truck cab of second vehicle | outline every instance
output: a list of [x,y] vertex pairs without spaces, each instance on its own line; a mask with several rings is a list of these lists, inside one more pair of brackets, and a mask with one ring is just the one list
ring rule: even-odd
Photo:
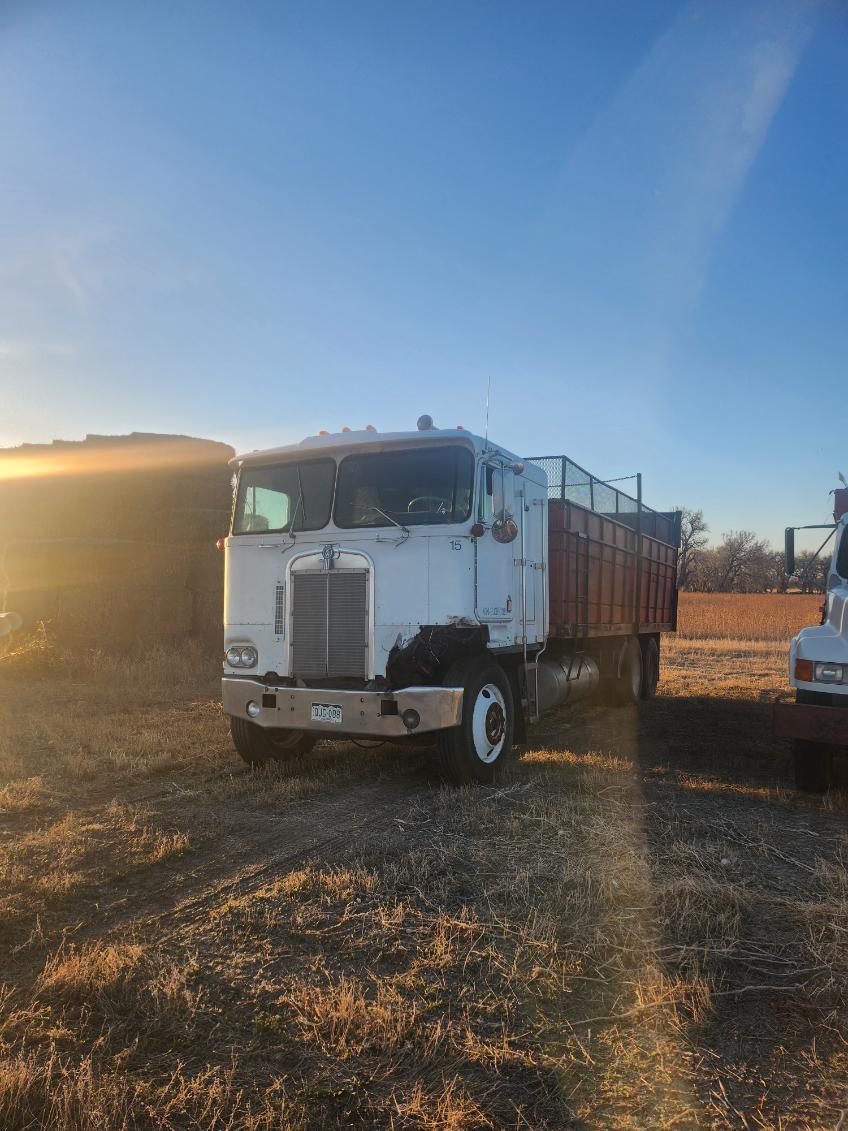
[[848,488],[834,491],[834,523],[821,527],[787,527],[785,572],[791,577],[795,572],[794,531],[798,529],[831,529],[834,542],[828,570],[822,620],[820,625],[803,628],[791,641],[789,661],[790,684],[797,690],[795,703],[776,703],[774,714],[775,734],[792,740],[796,784],[799,788],[813,792],[825,791],[832,782],[836,755],[848,748]]

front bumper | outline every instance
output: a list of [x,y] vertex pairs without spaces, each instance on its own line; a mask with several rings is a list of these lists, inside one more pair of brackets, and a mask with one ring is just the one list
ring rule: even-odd
[[[264,727],[292,729],[368,738],[393,738],[439,730],[459,725],[462,717],[463,688],[427,687],[410,687],[395,691],[348,691],[267,685],[261,681],[242,677],[223,677],[222,682],[222,700],[225,713],[243,718]],[[312,706],[340,708],[342,715],[342,722],[316,721],[312,719]],[[417,711],[420,721],[412,730],[404,724],[402,716],[409,709]],[[248,715],[247,705],[252,702],[260,707],[259,715]]]
[[773,731],[776,736],[793,739],[804,739],[814,742],[838,745],[848,745],[848,709],[812,703],[775,702],[773,712]]

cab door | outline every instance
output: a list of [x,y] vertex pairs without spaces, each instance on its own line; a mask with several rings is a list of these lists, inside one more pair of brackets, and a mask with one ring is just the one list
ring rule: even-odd
[[518,531],[518,510],[514,472],[500,463],[484,463],[479,468],[477,520],[486,527],[485,533],[475,540],[475,615],[478,621],[489,626],[490,641],[501,644],[515,644],[514,619],[520,605],[520,597],[516,590],[515,560]]
[[516,576],[523,579],[522,599],[526,602],[525,616],[527,643],[543,643],[547,632],[547,488],[522,474],[516,481],[516,489],[521,525],[518,543],[520,548],[516,555]]

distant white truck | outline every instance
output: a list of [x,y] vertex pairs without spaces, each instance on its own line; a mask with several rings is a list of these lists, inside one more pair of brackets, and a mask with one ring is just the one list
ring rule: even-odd
[[507,760],[515,738],[523,741],[525,723],[558,704],[605,688],[620,702],[654,695],[660,669],[660,632],[675,628],[679,516],[658,514],[641,504],[641,478],[636,499],[593,477],[564,456],[529,461],[463,429],[439,430],[424,416],[413,433],[378,433],[374,428],[313,436],[295,445],[238,457],[231,531],[226,540],[223,704],[238,752],[252,765],[308,751],[319,736],[398,740],[436,739],[445,776],[459,782],[490,781]]
[[792,740],[795,780],[798,788],[809,792],[825,792],[832,784],[835,754],[848,748],[848,489],[838,489],[834,494],[834,525],[786,528],[785,570],[788,577],[795,574],[794,533],[800,529],[832,529],[835,539],[828,574],[822,624],[802,629],[791,641],[789,660],[790,683],[796,690],[795,702],[777,702],[774,708],[774,733]]

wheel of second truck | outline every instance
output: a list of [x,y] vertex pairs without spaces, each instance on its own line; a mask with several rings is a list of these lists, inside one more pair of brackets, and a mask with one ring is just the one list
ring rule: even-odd
[[642,650],[636,637],[630,637],[625,644],[620,666],[618,678],[613,681],[610,688],[612,701],[619,705],[628,705],[637,703],[642,693],[644,668]]
[[658,642],[654,636],[643,638],[642,649],[642,681],[640,694],[642,699],[651,699],[656,696],[659,679],[659,670],[660,658]]
[[804,792],[825,793],[831,785],[832,775],[833,751],[830,746],[796,738],[793,742],[793,751],[794,775],[796,788]]
[[461,725],[444,730],[439,736],[438,747],[440,765],[444,777],[458,784],[489,783],[496,779],[510,759],[514,729],[514,702],[509,680],[500,666],[484,659],[474,659],[459,662],[450,669],[443,682],[445,686],[464,687],[462,718]]
[[230,716],[231,733],[236,750],[246,763],[254,767],[259,767],[274,761],[283,761],[298,755],[308,753],[316,743],[315,737],[299,730],[294,730],[263,728],[253,723],[236,716]]

